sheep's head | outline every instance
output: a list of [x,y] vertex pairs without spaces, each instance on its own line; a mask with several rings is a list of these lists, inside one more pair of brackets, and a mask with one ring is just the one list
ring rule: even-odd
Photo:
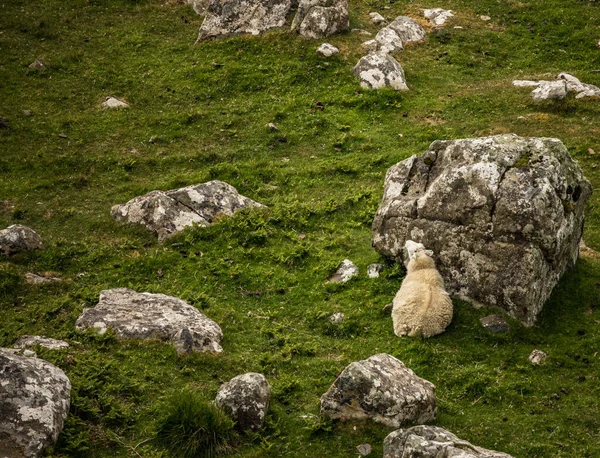
[[420,243],[410,240],[405,241],[405,249],[407,253],[409,261],[422,256],[426,256],[430,257],[433,256],[433,251],[425,249],[424,245]]

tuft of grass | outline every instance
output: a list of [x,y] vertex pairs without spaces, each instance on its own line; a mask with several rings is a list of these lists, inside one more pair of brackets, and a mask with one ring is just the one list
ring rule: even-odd
[[162,407],[162,414],[157,423],[157,431],[156,440],[175,457],[182,458],[213,458],[230,450],[232,441],[235,436],[234,423],[223,411],[213,404],[205,400],[196,392],[189,389],[184,389],[174,394]]

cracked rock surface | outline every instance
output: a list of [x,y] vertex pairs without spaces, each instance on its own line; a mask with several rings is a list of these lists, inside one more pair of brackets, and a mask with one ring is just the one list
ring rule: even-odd
[[93,308],[86,308],[76,322],[77,329],[82,330],[92,328],[103,334],[109,327],[120,337],[128,339],[148,339],[153,338],[173,342],[178,349],[178,353],[203,352],[222,352],[220,342],[222,338],[222,331],[218,324],[208,318],[183,300],[174,297],[161,294],[141,293],[125,288],[117,288],[100,292],[100,302]]
[[270,387],[266,379],[262,374],[254,373],[247,373],[235,377],[221,386],[214,402],[236,421],[236,427],[241,431],[261,429],[264,423],[264,420],[269,407],[270,395]]
[[20,356],[10,349],[0,348],[0,457],[5,458],[29,458],[41,456],[44,450],[55,443],[63,427],[64,421],[69,412],[71,383],[63,371],[45,360]]
[[436,265],[443,277],[448,292],[473,303],[501,307],[527,325],[532,325],[559,279],[577,261],[583,228],[585,204],[591,194],[591,186],[560,140],[551,138],[522,138],[515,135],[501,135],[491,137],[434,142],[420,157],[415,155],[391,167],[387,172],[383,199],[373,222],[373,246],[380,253],[400,260],[405,256],[403,248],[406,239],[421,242],[436,253]]
[[460,439],[448,431],[436,426],[419,425],[406,429],[400,429],[389,434],[384,440],[384,449],[383,458],[433,457],[438,458],[513,458],[508,454],[482,448]]
[[386,87],[390,87],[396,90],[408,90],[403,69],[395,59],[384,51],[369,54],[361,58],[353,69],[354,74],[360,81],[360,85],[365,89],[378,89]]
[[24,251],[43,249],[43,244],[39,235],[29,227],[18,225],[12,225],[7,228],[0,231],[0,255],[9,256]]
[[262,207],[262,205],[244,196],[240,195],[234,187],[226,183],[217,180],[168,191],[152,191],[147,194],[135,198],[122,205],[116,205],[111,208],[111,215],[114,220],[135,224],[142,224],[158,235],[159,239],[163,240],[169,236],[182,231],[187,227],[196,224],[203,226],[208,226],[219,216],[232,216],[236,210],[248,207]]
[[197,43],[210,38],[235,34],[248,34],[257,35],[273,28],[282,27],[285,23],[286,17],[292,5],[292,0],[211,0],[206,9],[206,15],[199,32]]
[[297,11],[292,23],[291,30],[296,31],[304,37],[316,39],[323,38],[349,29],[349,9],[347,0],[300,0]]
[[346,420],[362,420],[369,419],[390,427],[399,427],[407,424],[422,423],[436,418],[436,403],[433,384],[417,376],[399,360],[387,354],[377,354],[365,360],[352,363],[346,367],[329,389],[321,398],[321,413],[333,419]]

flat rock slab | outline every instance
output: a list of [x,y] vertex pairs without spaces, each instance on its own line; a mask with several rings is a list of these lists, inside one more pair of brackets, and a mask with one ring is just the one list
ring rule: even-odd
[[43,249],[43,244],[39,235],[29,227],[18,225],[12,225],[7,228],[0,231],[0,255],[9,256],[20,252],[41,249]]
[[292,23],[292,30],[297,31],[304,37],[316,39],[323,38],[349,29],[349,9],[347,0],[300,0],[296,14]]
[[236,426],[240,431],[253,430],[258,430],[262,428],[269,406],[271,389],[266,379],[262,374],[254,373],[248,373],[234,377],[228,382],[221,386],[214,402],[236,421]]
[[559,279],[577,261],[583,228],[585,204],[591,194],[591,186],[560,140],[549,138],[522,138],[515,135],[502,135],[492,137],[434,142],[424,154],[411,157],[389,168],[385,181],[384,196],[373,223],[373,246],[379,253],[402,260],[406,256],[402,248],[407,240],[418,241],[434,251],[436,264],[449,293],[478,305],[499,306],[528,326],[532,325]]
[[384,449],[383,458],[419,458],[423,457],[450,458],[513,458],[508,454],[482,448],[460,439],[448,431],[436,426],[419,425],[406,429],[400,429],[389,434],[384,440]]
[[24,335],[17,339],[14,344],[14,348],[21,349],[26,349],[33,348],[37,346],[53,350],[58,350],[63,349],[71,347],[67,342],[50,338],[43,336],[34,336]]
[[110,327],[119,337],[127,339],[148,339],[152,338],[173,342],[178,348],[179,352],[222,352],[220,342],[222,338],[222,332],[218,324],[208,318],[192,306],[180,299],[162,294],[139,293],[126,288],[117,288],[100,292],[100,302],[93,308],[86,308],[76,322],[77,329],[81,331],[91,328],[103,334]]
[[387,354],[379,354],[362,361],[352,363],[346,367],[329,389],[321,398],[321,413],[333,419],[346,420],[361,420],[370,419],[390,427],[399,427],[406,424],[421,423],[435,419],[436,415],[436,404],[433,384],[417,376],[399,360]]
[[408,90],[408,88],[403,70],[399,63],[385,52],[375,52],[361,58],[357,64],[353,69],[355,76],[359,79],[361,87],[365,89],[380,89],[386,87],[390,87],[396,90]]
[[281,27],[285,24],[286,16],[290,10],[292,4],[292,0],[211,0],[206,9],[206,15],[199,32],[197,43],[207,39],[235,34],[247,34],[258,35],[271,29]]
[[41,456],[44,450],[55,443],[63,427],[64,421],[69,412],[71,384],[64,372],[45,360],[17,355],[10,349],[0,348],[0,457],[5,458],[29,458]]
[[169,236],[180,232],[191,225],[208,226],[218,217],[233,215],[238,210],[249,207],[262,207],[262,205],[244,196],[240,195],[234,187],[226,183],[217,180],[168,191],[153,191],[147,194],[135,198],[122,205],[116,205],[111,208],[111,215],[113,219],[133,224],[141,224],[158,235],[159,240],[163,240]]

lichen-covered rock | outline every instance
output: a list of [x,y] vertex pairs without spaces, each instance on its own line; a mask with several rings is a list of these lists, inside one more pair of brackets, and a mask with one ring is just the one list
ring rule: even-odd
[[389,434],[384,440],[384,449],[383,458],[489,458],[513,458],[508,454],[482,448],[474,445],[437,426],[419,425],[406,429],[400,429]]
[[485,329],[493,333],[499,334],[509,332],[510,328],[509,324],[501,316],[493,314],[480,318],[480,322]]
[[387,26],[396,32],[402,42],[406,43],[419,42],[426,38],[426,33],[422,27],[412,18],[405,16],[400,16]]
[[12,225],[7,228],[0,231],[0,255],[9,256],[24,251],[43,249],[43,244],[39,235],[29,227],[18,225]]
[[210,38],[235,34],[248,34],[257,35],[271,29],[283,26],[292,4],[291,0],[211,0],[206,10],[206,15],[199,32],[197,43]]
[[379,46],[379,50],[385,53],[399,51],[404,49],[402,41],[400,37],[396,31],[390,27],[384,27],[376,34],[375,39]]
[[577,93],[576,97],[577,99],[587,97],[600,97],[600,88],[591,84],[583,83],[578,79],[572,75],[565,73],[560,73],[557,77],[558,80],[564,80],[568,91]]
[[320,54],[325,57],[329,57],[331,56],[339,53],[339,49],[336,47],[328,43],[324,43],[315,51],[319,54]]
[[43,336],[34,336],[24,335],[17,339],[17,340],[14,344],[14,348],[21,349],[26,349],[33,348],[38,346],[53,350],[57,350],[62,349],[69,348],[70,345],[67,342],[50,338]]
[[194,10],[198,15],[203,15],[205,14],[210,3],[210,0],[185,0],[185,3],[190,4]]
[[223,216],[232,216],[236,210],[248,207],[262,207],[262,205],[244,196],[240,195],[234,187],[226,183],[217,180],[168,191],[153,191],[147,194],[135,198],[122,205],[116,205],[112,207],[111,212],[113,219],[134,224],[142,224],[158,235],[159,239],[163,240],[169,236],[182,231],[187,227],[196,224],[200,226],[208,226],[217,218]]
[[375,12],[370,12],[369,15],[373,24],[376,25],[380,25],[385,23],[386,21],[384,17],[379,13]]
[[528,360],[531,364],[535,365],[539,365],[543,363],[546,359],[548,355],[544,352],[540,350],[534,349],[531,353],[528,358]]
[[222,352],[220,342],[222,338],[222,332],[218,324],[208,318],[192,306],[180,299],[162,294],[138,293],[125,287],[101,291],[99,303],[93,308],[85,309],[76,322],[77,329],[82,331],[89,328],[95,329],[98,333],[104,333],[109,327],[119,336],[126,339],[148,339],[153,338],[173,342],[177,348],[179,353],[198,352]]
[[434,251],[438,268],[449,293],[478,304],[501,307],[527,325],[532,325],[546,300],[564,272],[576,262],[583,229],[585,203],[591,195],[591,186],[562,143],[553,138],[522,138],[515,135],[501,135],[493,137],[434,142],[423,155],[410,157],[390,168],[387,172],[383,199],[373,222],[373,247],[382,254],[400,259],[405,256],[403,247],[406,240],[418,241]]
[[449,18],[454,17],[454,15],[451,10],[445,10],[441,8],[433,8],[431,9],[423,9],[424,15],[429,20],[431,24],[437,27],[444,25]]
[[361,86],[365,89],[378,89],[386,87],[390,87],[396,90],[408,90],[408,88],[403,70],[399,63],[385,52],[375,52],[362,57],[353,70],[354,73],[360,81]]
[[347,0],[300,0],[298,8],[291,27],[292,31],[297,31],[304,37],[316,39],[323,38],[349,29],[349,9]]
[[561,100],[565,98],[567,94],[567,86],[564,80],[560,80],[558,81],[544,81],[539,84],[538,87],[531,92],[531,95],[534,101],[551,100]]
[[270,395],[270,387],[266,379],[263,375],[256,373],[247,373],[235,377],[221,386],[214,402],[236,421],[236,426],[240,431],[253,430],[258,430],[262,428],[269,407]]
[[346,420],[359,420],[370,419],[390,427],[398,427],[408,424],[421,423],[435,419],[436,413],[436,404],[433,384],[417,376],[399,360],[387,354],[379,354],[362,361],[352,363],[346,367],[329,389],[321,398],[321,413],[333,419]]
[[328,279],[329,282],[336,283],[344,283],[348,281],[353,277],[359,275],[359,269],[351,260],[345,259],[341,264],[337,271]]
[[71,385],[69,380],[63,371],[46,361],[38,358],[30,358],[16,354],[13,350],[0,348],[0,457],[5,458],[31,458],[41,456],[44,450],[55,443],[61,431],[69,410]]
[[536,81],[530,80],[513,80],[513,86],[518,87],[532,87],[536,88],[530,94],[535,101],[548,100],[556,99],[561,100],[565,98],[568,92],[576,92],[576,99],[586,98],[584,97],[600,98],[600,88],[591,84],[583,83],[574,76],[567,73],[560,73],[555,80],[551,81],[543,80]]

